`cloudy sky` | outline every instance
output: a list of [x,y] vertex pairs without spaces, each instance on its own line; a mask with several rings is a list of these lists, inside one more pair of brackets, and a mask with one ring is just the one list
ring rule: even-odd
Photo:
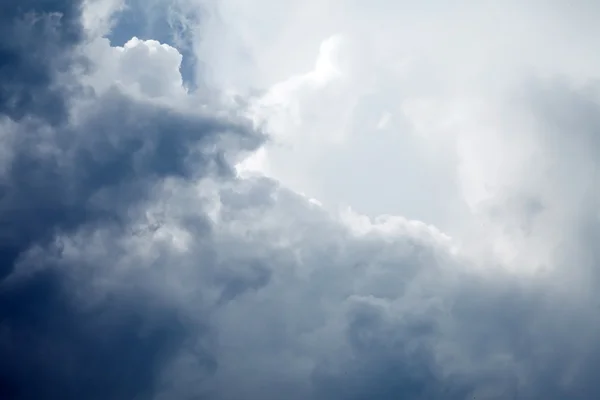
[[129,400],[405,400],[598,399],[600,358],[600,174],[600,54],[597,50],[599,5],[590,0],[558,1],[252,0],[5,0],[0,2],[0,399]]

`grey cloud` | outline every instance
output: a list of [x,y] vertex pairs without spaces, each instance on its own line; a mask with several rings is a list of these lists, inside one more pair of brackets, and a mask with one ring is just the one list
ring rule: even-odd
[[82,2],[77,0],[71,1],[53,0],[47,1],[25,0],[20,2],[6,1],[0,5],[0,86],[0,113],[18,119],[33,114],[40,116],[51,122],[56,123],[66,116],[67,108],[65,95],[66,86],[58,84],[56,80],[61,71],[71,67],[76,60],[75,47],[83,38],[83,32],[80,22],[80,10]]
[[[500,272],[491,265],[478,272],[464,270],[440,249],[415,239],[405,238],[386,243],[376,237],[353,239],[323,218],[314,227],[302,216],[305,211],[283,195],[270,210],[255,210],[253,235],[259,235],[270,213],[284,226],[296,216],[303,219],[294,223],[291,231],[281,227],[280,237],[292,237],[292,232],[303,231],[293,248],[301,257],[269,263],[274,274],[267,285],[225,306],[216,314],[232,315],[215,326],[221,335],[222,362],[216,375],[227,382],[237,382],[241,388],[222,387],[213,398],[236,398],[250,392],[265,397],[368,399],[423,398],[455,399],[476,398],[492,399],[596,398],[598,389],[590,378],[597,365],[598,348],[594,339],[600,326],[595,315],[595,306],[575,290],[557,291],[563,271],[537,276],[534,280]],[[287,352],[295,353],[296,361],[308,358],[314,363],[308,372],[288,360],[287,367],[309,394],[298,389],[288,392],[279,387],[263,392],[256,388],[283,379],[281,371],[268,369],[271,364],[287,358]],[[245,383],[244,368],[230,363],[249,358],[257,365],[263,365],[264,371],[253,371],[253,384]],[[241,352],[230,359],[227,349],[238,345]],[[280,206],[296,211],[287,216],[277,213]],[[278,236],[276,232],[256,252],[264,251],[271,239]],[[313,334],[317,345],[302,343]],[[279,332],[280,326],[297,328],[291,332]],[[244,332],[237,335],[230,332],[236,327]],[[272,249],[268,258],[275,259],[277,251]],[[575,265],[570,267],[572,274],[582,266]],[[243,215],[230,221],[243,222]],[[382,290],[388,284],[396,289]]]
[[[437,316],[432,310],[417,314],[426,324],[418,323],[419,332],[408,331],[409,322],[398,309],[386,313],[381,309],[393,306],[394,301],[366,301],[348,316],[349,353],[355,356],[342,365],[352,365],[348,369],[319,376],[330,398],[342,393],[343,398],[397,398],[412,391],[408,398],[560,399],[565,398],[597,398],[600,390],[591,377],[597,367],[600,348],[594,339],[600,327],[597,315],[598,256],[595,243],[598,229],[597,211],[598,197],[594,184],[597,168],[597,92],[595,88],[574,89],[562,83],[527,86],[527,95],[518,102],[519,112],[534,121],[536,139],[543,164],[530,169],[530,185],[514,188],[511,199],[500,199],[493,217],[495,225],[507,224],[509,235],[524,234],[524,244],[543,237],[553,257],[547,269],[530,279],[493,274],[487,277],[469,274],[459,277],[460,283],[446,292],[423,286],[418,279],[411,279],[410,286],[425,291],[418,301],[411,302],[410,297],[404,296],[401,301],[416,305],[430,297],[440,297],[450,313]],[[371,382],[385,379],[378,367],[384,366],[381,371],[401,371],[408,365],[411,372],[425,371],[413,381],[415,385],[402,388],[402,377],[415,377],[411,373],[397,372],[395,378],[370,389]],[[513,200],[530,198],[535,193],[534,205]],[[407,353],[404,346],[411,346],[416,353]],[[439,277],[440,282],[452,282],[448,277]],[[445,360],[438,358],[445,354],[453,356]],[[497,211],[508,213],[499,219]],[[373,380],[364,378],[374,372]],[[516,265],[527,270],[527,265]]]
[[[9,399],[152,398],[156,378],[172,352],[185,345],[190,334],[203,335],[202,323],[189,324],[179,310],[168,303],[154,300],[147,291],[132,291],[129,295],[110,292],[86,306],[77,302],[77,294],[88,286],[74,277],[93,280],[105,270],[113,270],[123,250],[116,241],[109,241],[109,237],[124,238],[131,234],[131,223],[142,214],[155,186],[167,178],[189,180],[211,175],[231,176],[230,157],[238,152],[255,148],[263,139],[243,121],[204,115],[190,115],[128,98],[115,90],[98,96],[77,84],[77,74],[91,64],[77,53],[84,36],[80,21],[81,1],[29,1],[3,2],[0,8],[0,109],[5,169],[0,178],[0,396]],[[109,253],[104,254],[101,263],[92,265],[88,256],[69,263],[60,238],[101,231],[110,232],[103,245]],[[214,363],[208,353],[201,357],[209,368]],[[207,234],[207,226],[198,234]]]
[[[22,21],[27,11],[64,13],[50,36],[26,30],[15,43],[0,43],[7,55],[0,73],[2,128],[6,168],[0,178],[0,397],[12,399],[140,399],[469,399],[600,398],[600,388],[594,379],[600,357],[595,291],[572,293],[557,290],[557,280],[597,265],[589,233],[596,230],[590,218],[554,219],[550,211],[578,205],[584,191],[556,200],[570,177],[556,174],[539,185],[557,188],[552,192],[530,187],[523,198],[538,193],[541,207],[509,203],[504,211],[518,208],[516,219],[523,219],[530,237],[552,223],[569,222],[571,250],[586,250],[585,266],[568,251],[562,261],[576,260],[570,270],[551,271],[534,279],[502,271],[492,264],[476,270],[471,261],[453,255],[440,239],[418,227],[419,234],[355,233],[324,211],[268,179],[236,179],[231,172],[231,157],[260,145],[262,138],[242,120],[188,114],[130,98],[114,90],[99,96],[77,86],[74,74],[66,81],[55,72],[78,62],[72,58],[81,35],[76,2],[31,1],[0,5],[2,28],[13,33],[25,29]],[[558,136],[592,117],[594,108],[580,116],[581,105],[557,92],[558,109],[572,111],[576,118],[553,122],[558,113],[539,110],[538,121],[555,127]],[[553,160],[580,172],[596,161],[592,150],[574,161],[572,153],[552,153]],[[582,140],[580,136],[563,137],[566,142]],[[591,216],[591,211],[573,214]]]

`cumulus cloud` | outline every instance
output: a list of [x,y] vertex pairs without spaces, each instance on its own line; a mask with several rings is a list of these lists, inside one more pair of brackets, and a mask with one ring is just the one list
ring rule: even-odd
[[[0,144],[0,397],[11,399],[442,399],[552,399],[600,397],[595,375],[600,359],[598,307],[596,149],[598,90],[587,82],[595,72],[579,59],[567,59],[567,53],[584,57],[589,27],[583,15],[550,4],[540,13],[581,44],[581,48],[557,47],[563,57],[552,64],[540,44],[537,33],[525,35],[526,27],[548,27],[535,10],[509,2],[487,10],[475,7],[459,15],[445,8],[379,2],[364,9],[355,2],[303,2],[303,12],[295,14],[266,0],[249,7],[236,0],[226,0],[215,6],[202,1],[153,2],[153,12],[167,9],[203,40],[187,35],[196,56],[213,72],[201,78],[221,97],[188,88],[182,77],[183,49],[135,32],[121,44],[106,37],[133,3],[102,0],[80,2],[31,0],[0,7]],[[424,222],[396,215],[365,215],[348,206],[339,212],[329,205],[339,199],[320,187],[338,188],[332,165],[338,164],[354,193],[343,200],[351,204],[399,188],[402,196],[429,179],[428,202],[419,201]],[[434,209],[441,203],[463,207],[464,224],[445,218],[448,229],[440,229]],[[197,7],[213,15],[198,26],[181,11]],[[510,37],[496,33],[510,15],[516,26]],[[453,41],[473,48],[448,48],[447,31]],[[306,34],[307,18],[314,17],[314,29]],[[515,53],[523,55],[518,61],[500,62]],[[344,6],[345,18],[328,14]],[[379,191],[366,184],[377,176]],[[408,22],[417,18],[432,30]],[[406,145],[401,157],[392,149]],[[376,175],[360,174],[377,166]]]
[[89,84],[97,91],[105,91],[116,85],[133,96],[158,99],[162,98],[170,102],[185,95],[187,91],[184,86],[180,70],[183,55],[174,47],[152,40],[141,40],[134,36],[122,46],[113,46],[105,39],[99,39],[87,49],[90,56],[99,60],[94,72],[86,77]]

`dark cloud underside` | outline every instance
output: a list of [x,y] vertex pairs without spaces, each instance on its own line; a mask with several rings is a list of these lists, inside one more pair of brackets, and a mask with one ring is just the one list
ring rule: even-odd
[[[240,137],[244,147],[254,148],[260,140],[243,125],[207,116],[191,116],[135,101],[113,90],[99,97],[85,93],[76,83],[76,73],[86,62],[76,52],[84,36],[80,20],[81,1],[67,0],[2,1],[0,8],[0,128],[7,156],[6,168],[0,177],[0,345],[0,399],[135,399],[152,397],[155,378],[171,352],[181,344],[192,328],[183,326],[176,310],[158,303],[150,307],[147,302],[136,297],[107,299],[91,309],[84,309],[73,302],[60,247],[53,244],[57,235],[104,228],[112,230],[116,238],[127,233],[129,221],[139,215],[137,210],[149,197],[155,183],[167,177],[187,179],[206,174],[226,175],[231,172],[217,143],[220,134],[227,133]],[[34,247],[53,248],[57,257],[35,259],[33,274],[13,280],[18,265]],[[84,115],[75,122],[69,115],[72,104],[88,104]],[[105,254],[106,267],[115,262],[111,254]],[[70,268],[87,268],[84,261]]]

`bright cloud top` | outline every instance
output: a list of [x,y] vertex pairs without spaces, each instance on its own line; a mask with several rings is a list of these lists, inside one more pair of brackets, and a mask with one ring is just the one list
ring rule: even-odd
[[[518,1],[491,4],[328,1],[245,1],[157,0],[146,3],[108,0],[62,1],[28,0],[0,5],[0,397],[11,399],[457,399],[599,399],[598,253],[597,131],[600,127],[595,42],[597,8],[590,3],[525,5]],[[111,43],[111,32],[130,30],[129,41]],[[196,82],[186,82],[181,75],[185,66],[194,65]],[[138,14],[139,33],[125,21],[124,12]]]

